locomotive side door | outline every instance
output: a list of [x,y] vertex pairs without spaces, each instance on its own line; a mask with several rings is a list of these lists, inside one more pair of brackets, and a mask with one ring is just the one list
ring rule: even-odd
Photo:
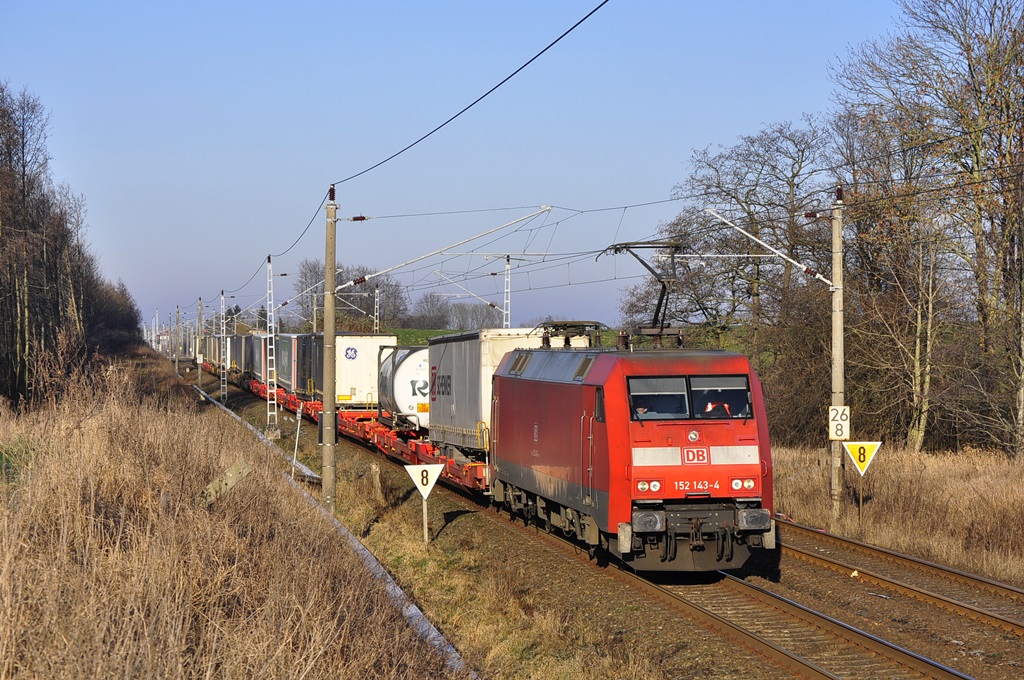
[[594,495],[595,461],[601,461],[600,452],[607,450],[607,441],[605,417],[603,388],[585,385],[583,395],[581,453],[581,493],[583,505],[592,507],[596,505],[596,499]]

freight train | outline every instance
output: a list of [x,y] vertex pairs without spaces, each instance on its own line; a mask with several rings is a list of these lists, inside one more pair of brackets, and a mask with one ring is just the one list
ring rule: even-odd
[[[427,347],[398,347],[395,336],[338,333],[336,342],[338,433],[410,464],[443,463],[442,480],[463,488],[525,520],[576,539],[595,556],[611,556],[639,571],[703,571],[740,568],[756,552],[776,550],[771,455],[761,384],[745,356],[725,351],[682,349],[633,349],[627,341],[603,348],[592,324],[564,322],[537,329],[486,329],[431,338]],[[317,421],[323,408],[322,334],[276,335],[276,372],[268,372],[268,336],[205,337],[204,369],[226,375],[267,399],[269,382],[277,383],[276,402]]]

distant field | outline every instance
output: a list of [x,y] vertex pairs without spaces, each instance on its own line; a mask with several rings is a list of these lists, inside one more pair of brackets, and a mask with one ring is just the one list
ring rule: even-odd
[[445,330],[404,329],[383,331],[397,335],[399,345],[416,346],[423,346],[428,344],[429,338],[456,332],[457,331]]

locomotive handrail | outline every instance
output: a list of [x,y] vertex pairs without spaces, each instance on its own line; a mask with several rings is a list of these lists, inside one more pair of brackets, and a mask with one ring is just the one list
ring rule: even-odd
[[585,424],[586,412],[585,408],[580,418],[580,457],[581,479],[581,500],[584,504],[588,504],[588,498],[586,484],[584,486],[582,477],[585,460]]
[[587,492],[587,496],[590,502],[589,504],[593,505],[593,482],[594,460],[594,429],[595,415],[592,411],[589,422],[590,427],[587,439],[588,443]]
[[476,429],[478,449],[482,450],[486,453],[489,453],[490,448],[489,443],[489,427],[485,421],[478,421]]

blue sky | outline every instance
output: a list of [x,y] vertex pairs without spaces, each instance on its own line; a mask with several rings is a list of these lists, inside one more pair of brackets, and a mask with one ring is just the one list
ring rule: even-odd
[[[39,97],[50,112],[51,173],[88,201],[88,239],[108,279],[125,281],[148,321],[181,305],[194,317],[196,297],[219,299],[219,291],[236,289],[240,306],[257,305],[266,290],[265,258],[274,253],[274,272],[291,272],[300,259],[324,257],[324,212],[319,207],[329,185],[372,166],[432,130],[511,73],[599,4],[599,0],[304,2],[92,2],[0,0],[0,78]],[[512,326],[548,316],[617,323],[621,291],[644,272],[629,256],[567,256],[650,236],[679,209],[667,200],[686,175],[692,150],[727,144],[766,125],[828,110],[832,95],[827,69],[852,46],[890,31],[898,12],[891,0],[697,3],[678,0],[613,0],[500,89],[433,136],[386,164],[337,187],[339,216],[366,215],[373,221],[339,223],[338,261],[383,270],[527,215],[543,204],[558,208],[502,235],[458,248],[458,252],[549,252],[546,265],[532,255],[513,273]],[[393,274],[413,292],[462,293],[444,280],[473,272],[503,272],[497,260],[465,256],[431,260]],[[501,304],[501,275],[464,282],[474,294]],[[295,293],[287,279],[278,279],[277,302]]]

